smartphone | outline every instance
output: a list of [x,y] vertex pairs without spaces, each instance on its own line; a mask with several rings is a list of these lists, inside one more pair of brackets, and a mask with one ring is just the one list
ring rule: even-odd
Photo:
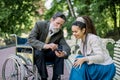
[[61,51],[62,53],[62,49],[56,49],[56,51]]
[[63,51],[62,46],[58,46],[58,48],[54,51],[61,51],[62,52]]

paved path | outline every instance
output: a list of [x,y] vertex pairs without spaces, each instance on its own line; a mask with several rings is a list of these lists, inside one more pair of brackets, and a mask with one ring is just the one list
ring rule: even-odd
[[[2,80],[2,66],[6,58],[11,54],[15,54],[15,47],[11,47],[9,48],[1,49],[0,52],[0,66],[1,64],[0,69],[0,80]],[[68,80],[69,78],[69,72],[67,67],[65,66],[68,64],[65,64],[64,69],[64,75],[62,75],[62,80]],[[49,75],[49,79],[47,80],[53,80],[51,79],[52,77],[52,68],[50,68],[48,69]]]
[[1,79],[2,75],[2,66],[7,57],[11,54],[15,54],[15,47],[9,47],[11,48],[6,48],[5,50],[5,48],[0,50],[0,66],[1,64],[0,69],[0,80],[3,80]]

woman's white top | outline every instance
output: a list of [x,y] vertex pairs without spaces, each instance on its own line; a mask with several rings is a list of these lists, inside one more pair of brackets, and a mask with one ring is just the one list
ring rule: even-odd
[[88,63],[88,64],[92,64],[92,63],[96,64],[107,65],[113,63],[113,61],[109,54],[108,49],[107,51],[106,46],[103,42],[102,44],[102,41],[100,37],[93,34],[90,34],[90,32],[87,36],[87,40],[86,45],[87,46],[83,52],[83,43],[81,40],[79,44],[80,45],[80,49],[82,54],[86,56],[85,57],[89,60]]

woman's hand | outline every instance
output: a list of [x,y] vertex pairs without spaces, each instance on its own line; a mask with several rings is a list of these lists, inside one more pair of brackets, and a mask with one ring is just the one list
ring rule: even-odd
[[75,63],[74,61],[73,67],[77,67],[80,66],[81,67],[84,62],[88,60],[84,57],[82,58],[76,58]]

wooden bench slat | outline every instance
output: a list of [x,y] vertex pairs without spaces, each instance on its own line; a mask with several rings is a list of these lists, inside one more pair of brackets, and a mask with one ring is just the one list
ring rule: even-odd
[[116,70],[119,74],[120,72],[120,68],[116,66]]
[[116,54],[120,55],[120,52],[116,51],[114,51],[114,54]]
[[114,60],[114,62],[116,65],[120,65],[120,63],[118,61]]
[[119,68],[120,70],[120,65],[116,63],[115,64],[116,68]]
[[120,58],[120,56],[117,52],[116,55],[115,53],[113,58],[118,57],[116,58]]
[[119,63],[120,65],[120,58],[118,57],[114,57],[113,59],[114,61]]
[[116,42],[116,44],[120,44],[120,40]]
[[120,51],[120,48],[114,48],[114,51]]
[[120,65],[120,63],[118,61],[114,60],[114,63],[118,65]]
[[114,77],[114,80],[119,80],[120,78],[120,77],[117,73]]
[[120,45],[114,45],[114,48],[120,48]]
[[114,60],[115,65],[118,65],[120,68],[120,63],[118,61]]
[[119,69],[120,66],[115,65],[116,67],[116,72],[120,73],[120,67]]
[[117,58],[117,61],[120,61],[120,55],[118,54],[114,54],[113,60]]
[[120,79],[120,73],[116,72],[116,74],[115,75],[117,79]]
[[120,48],[120,47],[116,47],[115,45],[114,50],[119,50]]
[[114,45],[116,47],[120,47],[120,42],[118,45],[118,43]]

